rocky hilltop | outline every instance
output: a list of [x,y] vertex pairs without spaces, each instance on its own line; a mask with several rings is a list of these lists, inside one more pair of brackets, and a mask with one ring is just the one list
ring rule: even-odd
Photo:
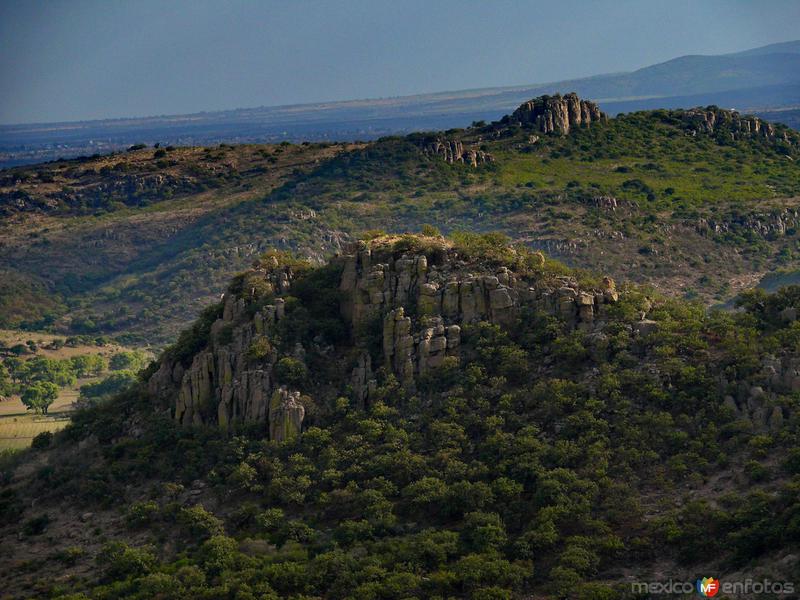
[[502,130],[512,126],[531,128],[544,134],[550,133],[569,134],[570,130],[582,126],[587,126],[594,122],[606,121],[607,117],[595,103],[580,99],[574,92],[563,95],[541,96],[523,103],[510,115],[504,116],[499,122],[486,126],[475,126],[462,137],[425,136],[417,144],[426,155],[438,157],[450,164],[459,163],[474,167],[495,161],[495,157],[481,147],[484,141],[497,138],[502,135]]
[[[329,265],[339,273],[339,310],[356,349],[365,345],[363,332],[379,328],[380,352],[376,355],[360,350],[350,368],[350,393],[359,406],[365,406],[376,383],[375,372],[380,366],[396,376],[405,388],[413,391],[417,378],[440,367],[447,357],[460,358],[461,327],[483,321],[507,327],[515,323],[525,309],[539,311],[562,320],[569,328],[589,331],[602,322],[604,306],[619,299],[613,280],[605,278],[597,288],[583,288],[574,277],[545,275],[543,254],[529,254],[523,272],[467,258],[440,239],[414,238],[426,248],[402,249],[402,238],[389,237],[352,243]],[[149,381],[149,391],[169,404],[174,419],[185,425],[215,423],[223,427],[236,420],[264,423],[272,439],[286,439],[299,433],[305,412],[304,403],[311,402],[281,376],[275,336],[286,315],[287,298],[291,297],[294,272],[276,263],[248,272],[246,289],[226,294],[208,331],[208,344],[189,361],[167,354]],[[306,348],[299,344],[291,350],[291,357],[301,360],[321,347]],[[644,331],[650,322],[642,321],[638,327]]]
[[[429,230],[425,236],[377,234],[349,245],[324,266],[314,266],[288,252],[270,251],[233,280],[222,301],[208,308],[133,388],[76,412],[73,424],[53,439],[41,436],[21,461],[5,464],[0,533],[4,549],[0,579],[11,597],[76,598],[222,597],[232,588],[265,598],[630,598],[629,568],[656,582],[668,572],[682,582],[710,570],[731,582],[744,567],[756,577],[790,581],[797,568],[800,363],[798,356],[800,287],[741,295],[740,311],[721,313],[561,265],[498,234],[455,233],[449,240]],[[53,579],[31,572],[31,560],[52,555]]]
[[[368,407],[380,372],[393,375],[408,393],[414,393],[421,377],[432,377],[449,359],[458,365],[463,357],[462,328],[482,322],[508,329],[533,314],[555,318],[566,331],[580,331],[590,347],[607,343],[607,309],[619,301],[622,293],[608,276],[587,287],[571,275],[549,271],[542,253],[526,251],[519,255],[509,246],[506,264],[468,257],[440,238],[386,236],[372,240],[351,243],[324,268],[334,274],[338,295],[334,309],[348,334],[343,339],[346,350],[335,348],[322,336],[280,347],[286,330],[293,327],[287,307],[297,303],[293,288],[297,273],[273,256],[240,278],[206,320],[203,346],[189,356],[168,351],[147,384],[150,393],[168,406],[173,419],[184,425],[217,424],[224,429],[233,423],[261,423],[271,440],[288,440],[300,434],[308,409],[331,400],[331,394],[345,395],[360,408]],[[783,411],[767,402],[768,394],[800,391],[800,362],[792,353],[768,354],[762,359],[760,376],[748,382],[720,375],[717,386],[728,407],[762,429],[773,430],[783,421]],[[314,359],[338,363],[335,390],[328,385],[298,385],[296,369],[305,371]],[[651,335],[660,325],[648,315],[653,303],[645,301],[627,327],[633,337]],[[781,318],[796,319],[796,312]],[[347,355],[343,362],[333,357]]]
[[543,133],[553,133],[568,134],[572,128],[591,124],[592,122],[605,121],[607,117],[594,102],[582,100],[574,93],[569,93],[564,95],[542,96],[524,103],[509,116],[504,117],[501,122],[505,124],[512,124],[532,126],[537,130]]

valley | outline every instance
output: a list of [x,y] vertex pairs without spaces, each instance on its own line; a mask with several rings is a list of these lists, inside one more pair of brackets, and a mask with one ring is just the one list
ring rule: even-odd
[[[124,343],[162,348],[206,304],[216,299],[225,281],[270,247],[291,250],[319,262],[339,251],[343,243],[373,228],[393,232],[418,231],[426,223],[446,233],[462,230],[498,231],[572,265],[607,271],[612,277],[647,284],[668,295],[699,300],[707,304],[725,303],[772,271],[799,268],[797,199],[800,189],[796,132],[777,126],[770,138],[730,131],[731,123],[711,131],[700,112],[659,110],[624,115],[574,129],[567,135],[499,124],[384,139],[361,145],[222,146],[217,148],[138,149],[104,158],[60,162],[5,171],[0,192],[4,220],[0,261],[0,304],[5,326],[111,335]],[[472,168],[462,157],[450,163],[425,148],[448,138],[492,158]],[[721,120],[737,113],[711,109]],[[731,122],[738,128],[749,121]]]

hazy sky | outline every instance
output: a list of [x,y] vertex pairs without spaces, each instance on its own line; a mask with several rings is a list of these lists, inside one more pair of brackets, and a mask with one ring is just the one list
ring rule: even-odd
[[800,37],[800,0],[549,0],[545,1],[475,0],[208,1],[130,0],[0,0],[0,123],[33,122],[184,113],[231,108],[400,95],[456,89],[536,83],[637,68],[685,54],[709,54],[730,52]]

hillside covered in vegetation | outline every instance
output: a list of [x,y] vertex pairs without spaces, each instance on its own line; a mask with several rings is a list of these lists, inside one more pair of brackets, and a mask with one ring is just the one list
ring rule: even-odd
[[5,216],[0,231],[0,325],[48,329],[71,334],[109,334],[127,343],[164,345],[216,295],[230,277],[271,246],[322,262],[370,228],[403,233],[429,223],[445,232],[498,230],[567,264],[599,270],[617,278],[649,284],[668,296],[698,298],[708,304],[725,302],[777,269],[789,273],[799,268],[797,198],[800,191],[800,134],[784,127],[715,107],[687,110],[654,110],[606,118],[592,103],[570,95],[536,98],[495,123],[475,123],[469,128],[383,139],[365,144],[244,145],[213,148],[133,148],[130,152],[5,170],[0,177],[0,208]]
[[797,573],[800,536],[799,478],[800,290],[789,287],[774,295],[751,291],[739,299],[740,312],[706,312],[705,307],[567,267],[498,235],[459,234],[447,239],[428,227],[423,235],[376,235],[348,245],[324,266],[271,250],[233,280],[221,302],[209,306],[129,391],[80,411],[65,431],[2,464],[0,583],[8,597],[77,599],[158,598],[476,598],[634,598],[631,582],[670,579],[693,582],[698,576],[789,581]]

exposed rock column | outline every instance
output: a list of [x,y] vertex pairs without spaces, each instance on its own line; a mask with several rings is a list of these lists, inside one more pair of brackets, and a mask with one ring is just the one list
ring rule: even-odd
[[270,401],[269,414],[269,431],[270,439],[281,442],[296,438],[300,433],[305,414],[305,409],[300,400],[300,391],[288,391],[284,385],[274,392]]

